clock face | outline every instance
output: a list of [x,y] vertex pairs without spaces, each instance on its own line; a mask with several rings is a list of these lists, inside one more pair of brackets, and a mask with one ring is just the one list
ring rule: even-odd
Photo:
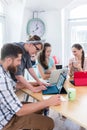
[[32,36],[33,35],[37,35],[41,37],[41,35],[42,37],[45,32],[45,25],[41,19],[37,18],[34,18],[30,20],[29,21],[27,25],[27,34]]

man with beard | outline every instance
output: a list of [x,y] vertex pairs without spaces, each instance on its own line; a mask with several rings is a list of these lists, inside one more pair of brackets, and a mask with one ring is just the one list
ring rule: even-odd
[[15,83],[12,79],[10,75],[9,71],[16,72],[16,67],[20,65],[21,64],[21,60],[23,52],[22,52],[21,48],[15,45],[11,44],[6,44],[2,47],[1,51],[1,55],[0,72],[0,130],[9,130],[30,129],[47,130],[52,130],[54,126],[53,120],[51,118],[41,115],[34,113],[42,109],[53,105],[57,105],[60,104],[60,96],[58,95],[56,95],[46,100],[44,100],[40,102],[34,103],[30,103],[22,104],[19,100],[14,92],[14,88],[17,87],[19,87],[17,83],[16,85]]

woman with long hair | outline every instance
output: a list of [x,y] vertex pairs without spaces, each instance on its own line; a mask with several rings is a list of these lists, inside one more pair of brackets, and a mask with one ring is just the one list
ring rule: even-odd
[[39,62],[38,66],[40,74],[43,79],[45,79],[49,78],[52,70],[56,69],[54,61],[52,57],[51,56],[51,50],[52,52],[51,44],[47,43],[44,43],[44,45],[43,49],[40,53],[38,57],[38,62]]
[[74,57],[69,60],[69,75],[72,77],[74,74],[74,72],[79,71],[87,71],[87,57],[86,59],[84,51],[81,45],[79,44],[74,44],[72,47],[72,52],[74,56]]

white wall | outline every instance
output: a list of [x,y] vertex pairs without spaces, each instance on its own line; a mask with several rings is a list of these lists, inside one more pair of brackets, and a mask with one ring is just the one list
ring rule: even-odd
[[18,43],[21,39],[21,33],[22,27],[23,17],[24,13],[23,15],[24,9],[24,4],[19,1],[20,2],[16,1],[12,3],[10,3],[10,4],[6,6],[6,30],[5,28],[6,33],[5,40],[6,38],[5,42],[13,42],[18,41]]
[[52,48],[53,52],[52,50],[52,55],[56,55],[58,58],[61,64],[62,60],[62,49],[61,34],[61,11],[51,11],[53,12],[49,12],[45,13],[45,17],[44,15],[45,20],[43,21],[46,21],[46,28],[47,26],[46,35],[46,40],[50,43],[52,44]]
[[[21,2],[17,3],[16,2],[12,4],[8,6],[7,5],[6,14],[7,12],[6,25],[6,38],[5,42],[13,42],[26,41],[27,39],[26,27],[27,25],[28,19],[29,21],[32,17],[32,13],[33,14],[28,8],[24,8],[24,6]],[[60,62],[60,63],[62,62],[61,57],[62,59],[62,52],[61,35],[61,12],[59,11],[50,11],[46,12],[40,13],[38,17],[42,19],[46,26],[46,32],[44,36],[43,35],[42,39],[46,39],[46,41],[52,44],[52,55],[56,55]]]
[[[38,14],[38,17],[44,22],[46,26],[46,30],[45,34],[42,38],[42,39],[46,39],[47,42],[51,43],[52,47],[52,55],[56,55],[58,58],[61,64],[62,59],[61,61],[62,54],[62,50],[61,37],[61,12],[57,11],[49,11],[47,12],[43,12]],[[26,29],[26,27],[28,20],[29,20],[33,17],[33,13],[29,11],[28,7],[27,9],[25,9],[23,21],[22,32],[21,38],[23,42],[24,41],[27,39]]]

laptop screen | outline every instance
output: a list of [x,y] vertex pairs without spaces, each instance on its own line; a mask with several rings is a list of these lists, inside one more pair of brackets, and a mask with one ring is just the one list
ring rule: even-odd
[[66,78],[64,77],[62,73],[61,73],[58,79],[57,84],[58,91],[60,92],[64,84]]
[[57,84],[57,82],[60,74],[61,72],[66,79],[67,76],[68,68],[62,68],[64,69],[53,70],[50,76],[49,81],[51,84]]

